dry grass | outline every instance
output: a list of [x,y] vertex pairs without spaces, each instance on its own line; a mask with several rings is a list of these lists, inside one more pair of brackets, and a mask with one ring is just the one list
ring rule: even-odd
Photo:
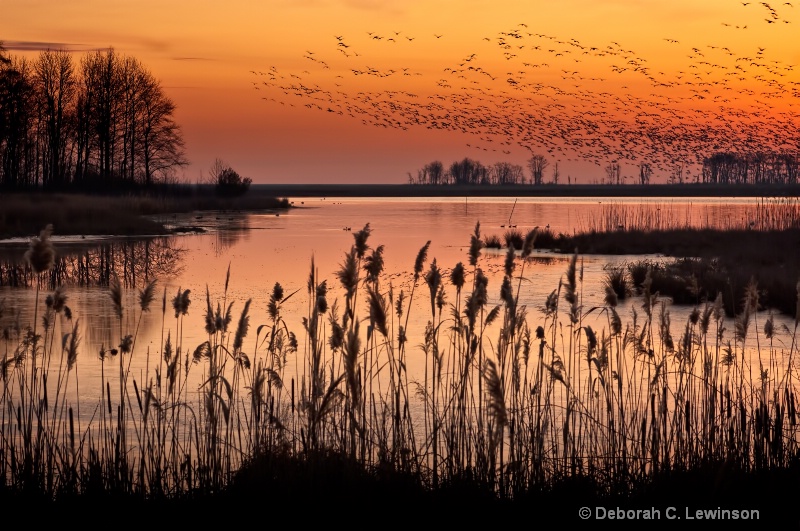
[[[708,485],[722,474],[752,479],[766,477],[795,481],[800,439],[796,410],[796,330],[761,332],[756,357],[746,330],[754,302],[751,298],[733,324],[727,322],[720,303],[700,303],[678,337],[672,337],[668,307],[660,301],[646,272],[637,313],[624,323],[611,297],[601,309],[581,306],[582,273],[576,254],[538,315],[519,304],[526,262],[509,253],[502,285],[492,287],[481,269],[479,226],[475,230],[469,267],[453,268],[460,273],[444,278],[424,244],[413,261],[413,283],[409,293],[397,292],[383,279],[379,247],[370,248],[370,227],[363,228],[336,275],[346,292],[345,300],[334,300],[316,272],[325,264],[311,264],[306,295],[308,304],[302,331],[290,331],[280,312],[288,296],[278,284],[271,289],[269,323],[250,331],[246,304],[237,319],[231,315],[227,276],[223,296],[216,302],[196,288],[161,294],[153,284],[142,288],[136,306],[124,307],[116,283],[109,289],[122,342],[118,351],[103,352],[103,395],[95,401],[77,402],[64,390],[79,385],[80,343],[73,320],[53,293],[29,327],[17,330],[4,322],[0,438],[0,476],[4,495],[60,499],[113,495],[148,500],[202,499],[221,492],[233,497],[262,481],[300,496],[314,491],[316,480],[339,491],[356,484],[360,493],[376,492],[373,481],[388,479],[386,495],[431,501],[430,493],[462,500],[560,500],[560,507],[575,508],[560,494],[569,490],[577,504],[584,500],[657,499],[659,484]],[[136,345],[136,324],[147,311],[161,312],[163,343],[150,360],[144,382],[130,373],[129,357],[145,355]],[[182,332],[190,308],[203,307],[208,338],[199,345],[184,344]],[[424,330],[413,329],[409,317],[415,295],[431,297],[431,315]],[[419,379],[407,371],[411,349],[425,360],[424,375]],[[189,372],[201,371],[201,388],[189,390]],[[735,341],[726,344],[718,330],[735,326]],[[777,332],[788,349],[778,351],[774,342]],[[97,410],[87,423],[76,412]],[[736,490],[730,486],[714,491],[725,495]],[[501,294],[495,305],[489,290]],[[775,501],[761,498],[751,506]]]

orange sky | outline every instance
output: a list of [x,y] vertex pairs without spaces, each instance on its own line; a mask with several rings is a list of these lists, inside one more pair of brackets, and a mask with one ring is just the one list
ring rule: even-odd
[[467,156],[488,165],[501,161],[523,165],[531,153],[541,153],[560,168],[561,177],[588,183],[602,178],[607,163],[621,160],[624,175],[633,178],[641,161],[652,162],[661,181],[677,163],[714,150],[738,148],[800,150],[800,38],[800,4],[748,2],[736,0],[613,0],[512,1],[508,0],[312,0],[263,2],[236,0],[224,2],[194,1],[4,0],[0,36],[12,54],[35,55],[40,48],[65,48],[77,51],[112,46],[120,53],[137,57],[154,73],[176,104],[191,164],[183,172],[188,181],[198,180],[218,156],[255,182],[405,182],[408,175],[434,159],[448,164]]

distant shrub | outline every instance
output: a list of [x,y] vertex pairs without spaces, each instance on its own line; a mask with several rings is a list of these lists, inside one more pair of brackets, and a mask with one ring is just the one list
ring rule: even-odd
[[514,229],[507,230],[504,235],[504,238],[507,248],[513,244],[514,249],[518,250],[522,249],[524,241],[524,237],[521,231]]
[[615,295],[618,301],[623,301],[631,294],[632,289],[629,283],[628,271],[627,271],[625,266],[609,266],[605,268],[604,285],[606,289],[612,291]]
[[485,248],[502,249],[502,243],[500,239],[497,235],[490,235],[485,237],[484,246]]
[[224,197],[237,197],[246,194],[253,180],[248,177],[243,177],[229,165],[217,158],[211,168],[211,182],[215,187],[215,191],[216,195]]

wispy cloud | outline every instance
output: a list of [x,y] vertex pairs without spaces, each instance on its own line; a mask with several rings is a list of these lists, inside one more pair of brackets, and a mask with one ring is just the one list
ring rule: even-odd
[[84,51],[105,50],[106,48],[99,48],[85,44],[75,43],[54,42],[34,41],[12,41],[3,41],[4,48],[10,51],[38,51],[53,50],[76,51]]

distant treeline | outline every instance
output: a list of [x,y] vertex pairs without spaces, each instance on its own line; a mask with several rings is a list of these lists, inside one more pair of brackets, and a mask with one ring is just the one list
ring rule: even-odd
[[702,179],[703,183],[736,184],[797,184],[800,173],[800,157],[796,154],[757,153],[745,155],[730,153],[718,153],[703,160]]
[[[800,173],[800,155],[793,153],[761,153],[743,154],[724,152],[703,159],[701,171],[690,181],[683,164],[676,165],[666,181],[671,184],[682,184],[686,182],[700,182],[710,184],[797,184]],[[527,162],[527,173],[522,166],[501,161],[488,166],[469,158],[454,162],[447,168],[441,161],[434,161],[425,165],[414,175],[408,173],[408,184],[437,185],[514,185],[527,184],[540,185],[546,183],[559,184],[560,175],[558,163],[554,164],[548,181],[544,170],[550,165],[543,155],[533,155]],[[648,163],[640,163],[636,168],[636,176],[622,177],[622,165],[616,161],[605,166],[602,184],[621,185],[631,177],[630,183],[650,185],[654,167]]]
[[[408,174],[408,184],[418,184],[441,185],[449,184],[460,185],[491,185],[540,184],[544,183],[544,170],[548,166],[548,162],[543,155],[534,155],[528,160],[529,180],[522,166],[505,162],[498,162],[490,166],[485,166],[481,162],[468,158],[453,163],[447,168],[439,161],[433,161],[417,171],[417,175]],[[552,182],[558,184],[559,174],[557,162],[553,168]]]
[[72,54],[62,50],[44,50],[34,59],[9,55],[0,43],[0,190],[120,189],[175,181],[175,169],[186,164],[182,134],[174,119],[175,105],[164,93],[159,81],[135,58],[124,56],[111,49],[87,52],[77,63]]

